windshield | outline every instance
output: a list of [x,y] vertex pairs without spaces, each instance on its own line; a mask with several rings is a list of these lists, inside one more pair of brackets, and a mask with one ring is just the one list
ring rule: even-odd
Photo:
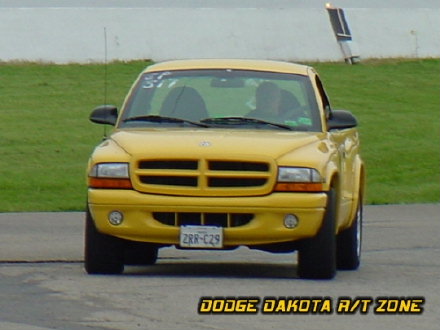
[[314,92],[308,77],[299,75],[280,73],[240,70],[222,69],[213,70],[189,70],[146,73],[140,79],[127,100],[126,105],[118,127],[197,126],[214,128],[221,127],[248,129],[289,129],[301,131],[320,131],[321,127],[319,113]]

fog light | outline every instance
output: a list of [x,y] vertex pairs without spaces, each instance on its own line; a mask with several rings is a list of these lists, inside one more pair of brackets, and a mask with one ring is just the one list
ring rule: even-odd
[[295,215],[291,214],[287,214],[284,219],[284,223],[285,227],[290,229],[295,228],[298,224],[299,220],[298,219]]
[[108,218],[109,222],[113,225],[119,225],[122,223],[123,219],[123,214],[119,211],[113,211],[109,213]]

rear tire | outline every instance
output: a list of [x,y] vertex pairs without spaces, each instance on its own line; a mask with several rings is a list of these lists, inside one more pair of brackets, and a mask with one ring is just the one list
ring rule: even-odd
[[359,268],[361,255],[362,236],[363,214],[362,198],[359,198],[359,202],[355,216],[352,225],[337,235],[337,268],[341,270],[355,270]]
[[316,236],[303,242],[303,243],[298,252],[298,274],[300,278],[309,279],[332,279],[336,273],[336,239],[335,230],[336,208],[336,193],[333,187],[328,193],[328,199],[325,213],[322,225]]
[[123,260],[123,242],[118,238],[100,233],[95,226],[94,221],[88,209],[86,213],[85,234],[85,258],[84,267],[88,274],[118,274],[122,273],[124,269]]

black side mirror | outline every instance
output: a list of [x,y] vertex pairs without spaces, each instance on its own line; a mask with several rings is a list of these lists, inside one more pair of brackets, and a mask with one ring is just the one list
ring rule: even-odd
[[103,105],[94,109],[89,118],[92,122],[99,124],[104,124],[115,125],[118,117],[117,107],[112,105]]
[[343,110],[332,110],[328,122],[328,128],[329,130],[338,129],[346,129],[356,127],[358,123],[355,117],[351,112]]

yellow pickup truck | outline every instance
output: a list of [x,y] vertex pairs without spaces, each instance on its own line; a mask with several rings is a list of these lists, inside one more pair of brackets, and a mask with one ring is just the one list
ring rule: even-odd
[[130,90],[119,112],[115,106],[105,105],[95,108],[90,117],[91,122],[115,126],[113,132],[96,147],[90,158],[87,171],[88,193],[85,232],[85,270],[91,274],[114,274],[123,272],[125,265],[150,265],[156,263],[160,247],[174,246],[180,249],[233,249],[240,246],[276,253],[298,251],[298,274],[300,278],[332,279],[338,269],[354,270],[358,268],[361,255],[362,209],[365,175],[364,165],[359,153],[359,141],[356,118],[349,111],[332,109],[321,81],[315,70],[308,66],[276,61],[219,59],[215,60],[185,60],[164,62],[149,66],[140,75]]

